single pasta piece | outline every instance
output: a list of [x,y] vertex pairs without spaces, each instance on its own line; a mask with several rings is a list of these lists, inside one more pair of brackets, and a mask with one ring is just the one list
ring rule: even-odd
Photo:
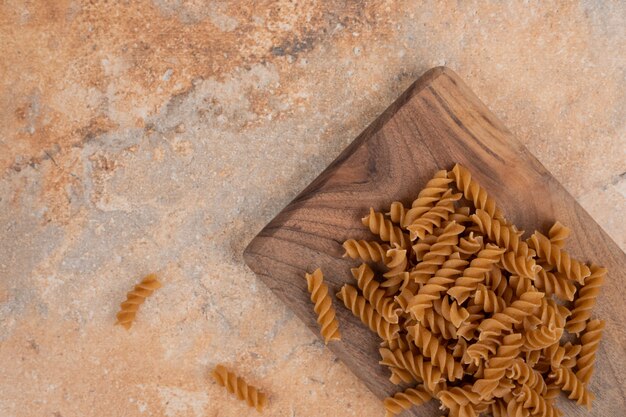
[[311,300],[314,304],[314,310],[317,315],[317,321],[320,327],[320,332],[326,344],[330,341],[341,340],[340,332],[335,310],[332,305],[332,301],[328,291],[328,287],[324,282],[324,278],[321,269],[317,268],[312,274],[306,274],[307,285]]
[[379,236],[382,240],[391,244],[396,244],[402,248],[407,249],[410,247],[410,241],[407,235],[399,227],[394,225],[389,219],[385,218],[383,214],[375,212],[373,208],[370,208],[370,213],[362,219],[363,225],[368,227],[372,233]]
[[571,230],[558,221],[556,221],[550,229],[548,235],[551,243],[561,249],[563,248],[567,239],[571,235]]
[[571,316],[567,322],[565,327],[568,332],[578,334],[585,328],[585,324],[591,315],[591,311],[595,305],[597,296],[604,281],[607,269],[592,264],[590,270],[590,274],[585,280],[584,285],[580,288],[578,296],[574,303],[574,307],[571,312]]
[[344,285],[337,296],[352,312],[356,316],[373,331],[377,333],[383,340],[390,340],[398,337],[399,326],[388,322],[370,305],[364,297],[360,296],[355,288],[349,285]]
[[570,257],[568,253],[562,250],[557,246],[552,244],[548,238],[542,234],[536,231],[528,240],[528,245],[536,251],[539,258],[545,261],[550,265],[555,267],[558,271],[564,274],[568,279],[576,281],[580,284],[584,284],[585,280],[591,273],[589,267],[577,260]]
[[597,351],[605,324],[603,320],[590,320],[587,325],[581,337],[581,348],[576,365],[577,368],[576,377],[586,384],[590,379],[593,372],[596,353]]
[[430,209],[424,214],[412,223],[406,227],[408,231],[409,229],[411,241],[420,238],[424,238],[427,234],[432,234],[434,229],[441,226],[442,222],[447,221],[451,215],[455,212],[454,202],[459,200],[461,198],[461,194],[452,194],[452,190],[448,189],[442,196],[435,206]]
[[382,262],[387,263],[389,260],[387,256],[387,251],[391,248],[386,244],[381,244],[375,241],[371,241],[348,239],[343,244],[345,251],[344,257],[347,256],[353,259],[359,258],[365,261]]
[[260,413],[267,403],[267,397],[256,388],[246,383],[242,378],[238,377],[233,373],[227,370],[222,364],[216,366],[212,373],[215,380],[218,384],[225,387],[227,391],[237,396],[239,400],[245,401],[250,407],[254,407]]
[[472,391],[479,393],[482,400],[487,400],[492,398],[492,393],[497,387],[500,381],[505,375],[507,369],[512,360],[519,355],[522,344],[522,335],[514,333],[504,337],[502,345],[498,347],[496,355],[490,358],[487,363],[484,373],[484,377],[475,381],[472,387]]
[[451,172],[448,173],[448,177],[454,180],[458,189],[463,192],[464,197],[468,200],[472,202],[475,208],[483,210],[489,214],[489,216],[499,219],[503,219],[503,216],[501,212],[496,206],[495,200],[494,200],[487,194],[486,190],[473,180],[470,172],[464,167],[457,163],[453,168]]
[[591,405],[594,395],[588,391],[584,383],[576,377],[572,370],[565,368],[559,368],[550,374],[550,378],[554,379],[554,383],[564,391],[570,392],[568,398],[571,399],[576,400],[577,404],[584,405],[589,409],[591,409]]
[[117,314],[117,320],[116,324],[120,324],[124,328],[129,329],[132,325],[140,305],[144,303],[145,299],[151,295],[154,291],[162,286],[155,274],[149,274],[143,278],[141,282],[135,286],[133,290],[127,293],[127,299],[120,304],[121,309]]
[[423,385],[421,385],[414,388],[409,388],[404,391],[397,393],[390,397],[385,398],[383,402],[386,412],[385,417],[392,417],[414,406],[420,405],[426,402],[432,398],[431,394],[425,389]]
[[399,314],[402,310],[391,297],[387,297],[385,290],[380,288],[380,284],[374,279],[374,273],[367,264],[362,264],[360,267],[351,269],[352,274],[356,281],[359,288],[362,292],[364,297],[383,318],[390,323],[398,323]]
[[407,209],[400,201],[395,201],[391,203],[389,212],[385,213],[388,217],[389,216],[391,221],[396,224],[401,226],[404,220],[406,215]]
[[472,292],[476,291],[478,285],[484,281],[486,275],[499,260],[504,250],[492,244],[487,244],[485,249],[481,250],[471,262],[468,268],[464,271],[462,276],[456,280],[454,285],[446,292],[459,303],[463,303],[469,297]]

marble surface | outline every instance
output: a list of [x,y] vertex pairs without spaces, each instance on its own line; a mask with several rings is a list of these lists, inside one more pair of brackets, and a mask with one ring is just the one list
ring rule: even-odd
[[[269,416],[381,416],[382,405],[243,265],[242,250],[252,237],[413,81],[428,68],[442,64],[453,68],[624,249],[626,245],[625,199],[626,191],[626,96],[626,4],[616,1],[496,2],[472,1],[375,2],[313,1],[271,1],[247,2],[162,0],[123,2],[7,1],[0,3],[0,342],[0,415],[5,417],[48,416],[227,416],[256,415],[211,381],[207,371],[218,362],[226,363],[270,394]],[[113,325],[119,304],[139,278],[155,271],[165,284],[141,309],[131,331]]]

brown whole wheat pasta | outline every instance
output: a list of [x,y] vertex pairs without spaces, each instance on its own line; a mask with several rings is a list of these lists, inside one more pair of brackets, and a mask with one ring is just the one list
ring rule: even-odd
[[[494,200],[465,167],[456,164],[450,172],[440,170],[426,183],[409,208],[395,200],[386,215],[371,208],[361,222],[374,234],[372,240],[345,240],[346,257],[367,262],[351,270],[359,288],[344,284],[337,296],[362,323],[381,338],[380,363],[390,369],[390,381],[402,387],[397,393],[385,399],[384,404],[388,417],[433,398],[439,400],[451,416],[476,416],[485,412],[504,417],[561,416],[554,400],[561,390],[578,403],[589,407],[594,397],[587,389],[605,322],[593,319],[593,309],[607,271],[596,265],[588,266],[565,251],[565,240],[572,239],[575,231],[556,221],[546,235],[536,231],[526,240],[523,232],[506,219]],[[579,341],[565,342],[568,333],[580,336]],[[555,300],[573,301],[572,311]],[[419,384],[408,388],[405,384]]]

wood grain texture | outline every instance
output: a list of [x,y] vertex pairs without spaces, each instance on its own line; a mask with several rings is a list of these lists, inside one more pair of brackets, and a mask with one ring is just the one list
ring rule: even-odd
[[[377,119],[317,178],[264,228],[245,250],[245,262],[308,326],[314,333],[319,335],[316,317],[309,300],[304,273],[322,267],[331,292],[335,292],[345,283],[353,282],[349,269],[359,263],[342,257],[342,242],[349,238],[373,238],[359,221],[371,208],[386,211],[392,201],[399,200],[408,205],[437,169],[451,169],[455,162],[465,165],[495,199],[509,220],[528,232],[538,229],[544,231],[557,219],[573,229],[565,247],[576,258],[607,266],[609,274],[592,317],[606,319],[607,325],[597,358],[596,370],[589,385],[597,398],[591,413],[567,400],[561,399],[559,405],[567,416],[613,416],[616,410],[626,410],[625,391],[626,358],[624,342],[626,338],[623,296],[626,256],[575,200],[504,126],[450,69],[439,67],[428,71],[404,93]],[[329,344],[329,348],[381,399],[397,390],[388,380],[388,371],[378,363],[377,339],[335,299],[343,342]],[[415,416],[432,416],[438,405],[432,402],[410,412]]]

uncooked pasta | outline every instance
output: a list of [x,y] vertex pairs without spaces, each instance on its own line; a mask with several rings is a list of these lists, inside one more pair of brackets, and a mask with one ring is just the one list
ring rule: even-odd
[[324,282],[324,278],[321,269],[317,268],[312,274],[306,274],[307,285],[311,300],[314,304],[314,310],[317,315],[317,321],[320,327],[320,332],[323,337],[326,344],[330,341],[341,339],[338,323],[336,316],[335,310],[332,305],[332,300],[328,293],[328,287]]
[[[495,416],[561,416],[554,400],[562,390],[580,405],[590,407],[595,396],[588,389],[604,325],[603,321],[592,319],[594,307],[607,271],[594,264],[589,265],[569,254],[565,247],[576,231],[556,221],[545,235],[536,230],[526,239],[523,232],[505,217],[503,211],[467,169],[457,164],[450,172],[438,171],[408,207],[401,201],[392,202],[387,213],[370,208],[362,222],[373,234],[372,240],[346,240],[343,244],[346,258],[360,260],[351,271],[357,286],[344,285],[336,295],[354,315],[380,339],[380,364],[389,368],[389,380],[402,388],[383,402],[388,417],[435,397],[452,417],[473,416],[489,412]],[[571,311],[562,302],[572,302]]]
[[141,282],[135,286],[133,290],[127,293],[127,299],[121,303],[120,310],[117,314],[117,324],[119,324],[126,329],[130,329],[134,321],[140,305],[144,303],[146,298],[150,296],[157,289],[161,287],[161,284],[155,274],[149,274],[143,278]]
[[255,408],[260,413],[267,403],[267,397],[256,388],[248,384],[234,373],[229,371],[225,366],[218,364],[212,372],[213,377],[218,384],[226,388],[226,390],[232,394],[236,395],[238,399],[246,402],[249,406]]

